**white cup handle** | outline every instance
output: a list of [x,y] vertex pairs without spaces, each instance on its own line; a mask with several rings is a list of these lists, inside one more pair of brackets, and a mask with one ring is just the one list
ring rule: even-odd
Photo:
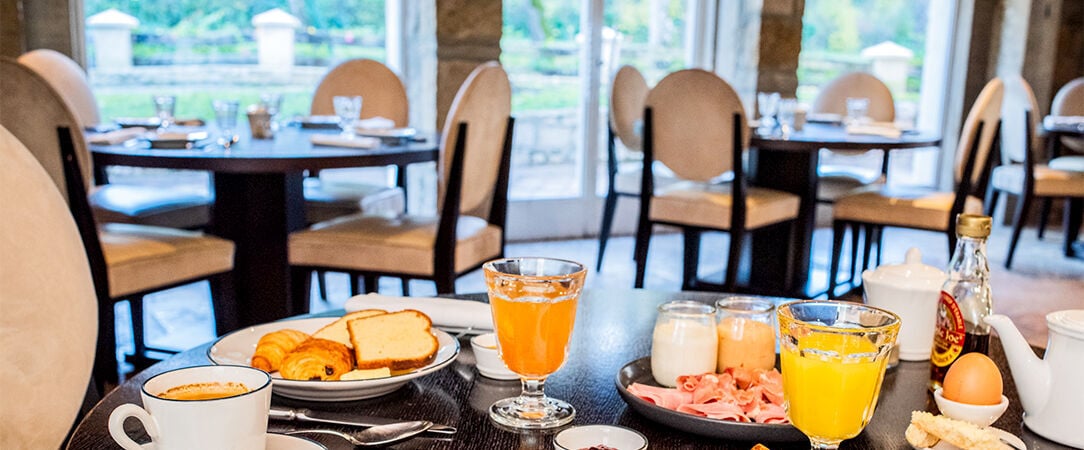
[[134,404],[123,404],[112,411],[109,420],[109,430],[112,437],[120,446],[126,450],[144,450],[144,447],[141,446],[128,436],[124,429],[124,423],[127,418],[134,417],[140,421],[145,429],[147,434],[151,437],[153,449],[153,441],[157,440],[159,435],[156,423],[149,413],[142,408]]

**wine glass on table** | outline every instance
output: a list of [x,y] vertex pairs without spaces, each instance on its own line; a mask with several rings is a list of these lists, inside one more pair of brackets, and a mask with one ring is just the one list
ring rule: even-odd
[[784,404],[789,421],[809,438],[813,449],[836,449],[842,441],[857,436],[872,418],[883,379],[890,351],[896,340],[900,325],[899,317],[888,311],[852,302],[811,300],[787,303],[777,309],[780,332],[780,360],[784,391]]
[[560,368],[565,361],[576,314],[577,305],[586,275],[586,268],[581,264],[564,260],[545,258],[509,258],[487,262],[483,266],[494,322],[499,354],[510,370],[520,376],[522,387],[521,396],[496,401],[489,409],[490,417],[497,423],[511,428],[526,429],[541,429],[557,427],[571,422],[575,415],[575,408],[567,402],[549,397],[544,394],[545,379]]
[[236,132],[239,104],[238,100],[217,99],[212,101],[212,104],[215,116],[215,120],[219,135],[217,141],[219,145],[228,150],[238,139]]
[[336,114],[339,120],[339,124],[342,129],[342,138],[351,139],[355,137],[355,123],[360,117],[362,105],[362,96],[335,96],[333,99],[333,106]]

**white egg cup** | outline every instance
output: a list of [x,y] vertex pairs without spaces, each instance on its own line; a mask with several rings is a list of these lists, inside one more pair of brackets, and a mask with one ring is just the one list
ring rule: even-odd
[[1007,397],[1002,394],[1000,403],[993,405],[976,405],[961,403],[944,398],[942,393],[943,389],[939,388],[934,391],[935,402],[943,415],[950,418],[963,421],[968,422],[981,427],[987,427],[994,423],[1007,409],[1009,402]]
[[648,441],[644,435],[635,430],[619,426],[609,425],[584,425],[570,427],[557,434],[554,439],[554,447],[559,450],[577,450],[601,444],[620,450],[643,450],[648,448]]
[[498,354],[496,338],[493,333],[487,333],[475,336],[470,339],[471,344],[476,361],[476,366],[480,374],[485,377],[498,380],[515,380],[519,379],[519,375],[509,370]]

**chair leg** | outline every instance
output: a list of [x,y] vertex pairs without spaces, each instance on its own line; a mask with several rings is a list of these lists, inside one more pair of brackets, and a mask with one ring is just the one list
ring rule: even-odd
[[98,334],[93,373],[93,377],[98,391],[104,395],[111,386],[119,385],[119,370],[116,352],[117,344],[115,324],[116,320],[114,312],[115,302],[111,299],[99,299],[99,317]]
[[651,223],[642,224],[638,227],[634,255],[636,266],[636,272],[634,282],[634,288],[642,288],[644,283],[647,259],[652,230]]
[[401,285],[402,295],[406,297],[410,297],[410,281],[409,279],[404,277],[405,278],[401,278]]
[[[874,257],[872,249],[875,242],[879,242],[879,228],[875,225],[869,224],[865,226],[865,239],[863,251],[863,268],[868,268]],[[856,280],[852,285],[857,286],[860,284],[861,277],[855,274]],[[880,252],[880,246],[878,243],[878,252]],[[875,264],[879,266],[879,261]]]
[[598,253],[596,267],[596,271],[601,271],[604,254],[611,230],[613,218],[615,212],[617,199],[617,194],[611,190],[607,194],[605,201],[601,225],[600,225]]
[[[291,307],[294,313],[308,313],[311,300],[311,282],[314,271],[310,268],[291,266],[290,271],[291,283],[290,281],[291,297]],[[319,277],[319,271],[315,272]]]
[[1064,250],[1064,254],[1069,257],[1077,256],[1074,246],[1079,236],[1080,227],[1084,218],[1084,198],[1066,198],[1065,204],[1064,221],[1065,235]]
[[689,228],[683,228],[683,263],[682,290],[692,290],[697,279],[701,234],[700,230]]
[[[733,292],[737,282],[738,271],[741,261],[745,232],[744,226],[734,226],[729,233],[730,243],[729,248],[727,265],[724,282],[724,290],[728,292]],[[787,274],[781,274],[785,280]]]
[[1038,239],[1043,239],[1051,207],[1052,199],[1048,197],[1043,197],[1040,201],[1040,214],[1038,224],[1038,232],[1037,230]]
[[327,279],[328,271],[324,270],[317,270],[316,273],[318,292],[321,299],[325,302],[329,302],[328,298],[327,285]]
[[436,285],[437,294],[456,294],[455,283],[455,274],[450,273],[448,274],[440,274],[433,278]]
[[876,258],[873,265],[870,265],[868,261],[864,263],[866,269],[873,268],[881,265],[883,250],[883,234],[884,226],[874,226],[872,230],[874,235],[873,239],[877,247]]
[[1019,198],[1013,220],[1013,228],[1008,250],[1008,254],[1004,265],[1006,269],[1011,269],[1016,246],[1026,219],[1030,204],[1033,200],[1033,195],[1029,192],[1025,191]]
[[364,283],[365,293],[375,293],[379,292],[379,277],[374,275],[363,275]]
[[[835,297],[835,290],[842,248],[844,233],[847,227],[847,223],[840,221],[833,221],[833,237],[828,274],[828,285],[827,294],[830,299]],[[857,226],[852,227],[852,233],[857,233]]]
[[[849,284],[854,282],[855,274],[857,269],[858,253],[860,230],[863,231],[867,240],[869,239],[869,235],[868,228],[864,227],[861,227],[857,226],[851,227],[851,249],[850,274],[848,280]],[[843,255],[840,252],[840,257]]]
[[[238,313],[232,272],[225,272],[211,277],[208,281],[210,286],[213,311],[215,322],[215,334],[219,336],[238,328]],[[302,311],[294,310],[295,313],[308,313],[308,308]]]
[[1000,195],[1000,190],[996,189],[991,184],[988,188],[984,202],[984,212],[983,210],[984,215],[992,217],[994,211]]
[[149,367],[159,361],[147,356],[148,348],[145,341],[145,330],[144,311],[143,307],[144,299],[144,295],[135,295],[128,299],[131,312],[131,320],[134,349],[133,353],[125,358],[129,363],[133,365],[133,373],[137,373]]

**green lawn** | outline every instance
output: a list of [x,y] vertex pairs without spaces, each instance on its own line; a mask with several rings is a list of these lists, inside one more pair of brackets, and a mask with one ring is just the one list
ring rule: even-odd
[[108,121],[119,117],[147,117],[155,115],[151,97],[156,94],[172,94],[177,96],[175,115],[179,118],[199,118],[211,122],[214,117],[212,103],[213,99],[235,99],[240,101],[241,109],[259,102],[260,95],[265,92],[276,92],[283,95],[283,105],[280,117],[286,118],[297,115],[308,115],[313,88],[309,87],[273,87],[265,88],[250,86],[232,86],[220,88],[198,88],[168,89],[135,87],[123,90],[111,89],[102,89],[95,92],[104,121]]

